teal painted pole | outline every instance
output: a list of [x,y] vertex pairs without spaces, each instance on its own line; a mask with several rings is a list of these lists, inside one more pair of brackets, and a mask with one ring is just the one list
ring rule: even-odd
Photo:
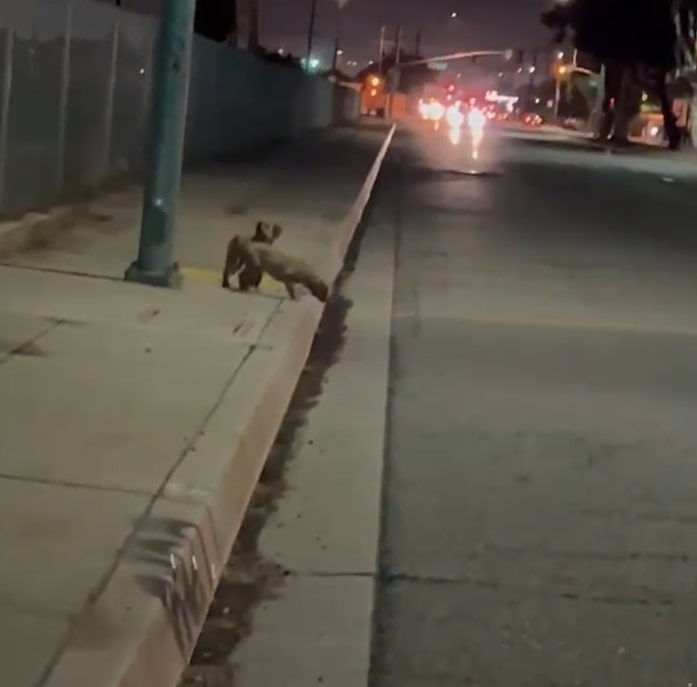
[[154,68],[150,118],[148,172],[145,186],[138,257],[127,269],[125,275],[125,280],[158,286],[177,287],[182,283],[178,264],[172,261],[173,245],[180,188],[194,24],[195,0],[163,0],[161,17]]

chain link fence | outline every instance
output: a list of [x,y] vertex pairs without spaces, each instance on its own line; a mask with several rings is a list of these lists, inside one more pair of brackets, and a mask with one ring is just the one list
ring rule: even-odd
[[[95,188],[114,174],[136,173],[142,168],[146,146],[153,52],[158,28],[157,19],[89,0],[4,0],[0,20],[0,213],[6,218],[39,209],[86,189]],[[262,61],[230,46],[194,37],[185,156],[186,161],[201,161],[227,156],[277,140],[290,138],[312,129],[358,116],[358,96],[351,90],[289,68]]]

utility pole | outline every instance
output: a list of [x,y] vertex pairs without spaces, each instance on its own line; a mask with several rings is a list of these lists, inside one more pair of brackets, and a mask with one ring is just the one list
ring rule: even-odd
[[572,80],[576,72],[578,65],[578,51],[576,48],[573,52],[572,66],[567,79],[566,86],[566,100],[570,105],[573,97],[573,84]]
[[331,72],[335,72],[337,70],[338,58],[340,50],[340,38],[338,34],[335,38],[335,43],[333,53]]
[[238,0],[228,0],[230,8],[230,19],[226,36],[226,42],[231,45],[238,47],[240,42],[239,27]]
[[559,74],[555,74],[555,84],[554,107],[554,114],[555,124],[559,116],[559,112],[561,96],[561,83]]
[[395,45],[395,66],[399,65],[400,61],[401,45],[401,34],[402,32],[401,25],[398,25],[396,30]]
[[307,44],[306,65],[306,70],[309,71],[313,45],[316,15],[316,8],[317,0],[311,0],[310,16],[309,21]]
[[394,115],[394,98],[396,93],[400,75],[399,65],[400,63],[401,39],[401,25],[397,25],[396,32],[395,42],[394,63],[391,75],[389,106],[389,115],[392,119]]
[[151,98],[148,171],[145,187],[138,256],[125,272],[125,280],[158,286],[175,287],[181,285],[181,277],[177,263],[172,261],[173,247],[180,188],[194,23],[195,0],[169,0],[163,4],[157,44]]
[[343,5],[339,3],[337,11],[338,13],[336,19],[336,33],[333,56],[332,63],[332,72],[336,72],[338,65],[338,60],[340,52],[341,37],[342,31],[342,13]]
[[538,51],[533,51],[531,65],[529,69],[528,96],[529,98],[533,98],[534,87],[535,81],[535,77],[538,67]]
[[415,42],[414,47],[415,55],[418,56],[420,55],[421,39],[421,31],[417,30],[415,38]]
[[382,26],[380,31],[379,52],[378,65],[379,73],[382,77],[383,62],[384,56],[385,30],[385,26]]
[[259,0],[249,0],[249,25],[248,48],[251,51],[257,51],[259,47]]
[[598,85],[596,93],[596,98],[591,119],[591,126],[594,136],[600,137],[603,121],[604,112],[603,111],[603,105],[605,97],[605,90],[606,68],[604,62],[600,67],[600,71],[598,77]]

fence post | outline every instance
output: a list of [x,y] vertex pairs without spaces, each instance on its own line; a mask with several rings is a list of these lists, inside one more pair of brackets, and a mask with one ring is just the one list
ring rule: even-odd
[[66,5],[64,40],[61,61],[61,75],[58,120],[59,125],[58,132],[55,178],[57,193],[62,190],[65,178],[65,165],[69,94],[70,76],[70,58],[72,34],[72,0],[67,0]]
[[110,171],[111,165],[111,153],[113,133],[114,104],[117,74],[120,25],[120,16],[117,15],[112,31],[108,81],[105,101],[104,124],[104,131],[102,169],[102,175],[106,175]]
[[14,32],[14,24],[13,20],[8,20],[6,31],[4,50],[3,77],[3,85],[0,118],[0,211],[5,210],[6,192],[5,185],[8,150],[9,120],[12,86],[13,64]]

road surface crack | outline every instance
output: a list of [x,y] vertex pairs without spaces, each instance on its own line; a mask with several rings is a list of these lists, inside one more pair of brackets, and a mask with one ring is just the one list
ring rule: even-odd
[[641,589],[641,594],[599,593],[586,593],[572,589],[553,590],[550,586],[516,585],[489,578],[479,578],[472,576],[447,576],[397,572],[372,573],[367,571],[316,571],[310,570],[302,571],[285,569],[282,574],[286,577],[300,577],[324,579],[328,578],[351,579],[371,579],[382,585],[401,584],[418,584],[436,586],[468,586],[486,590],[512,592],[528,596],[551,596],[566,600],[620,606],[652,606],[669,607],[674,605],[675,599],[670,595],[645,587]]

